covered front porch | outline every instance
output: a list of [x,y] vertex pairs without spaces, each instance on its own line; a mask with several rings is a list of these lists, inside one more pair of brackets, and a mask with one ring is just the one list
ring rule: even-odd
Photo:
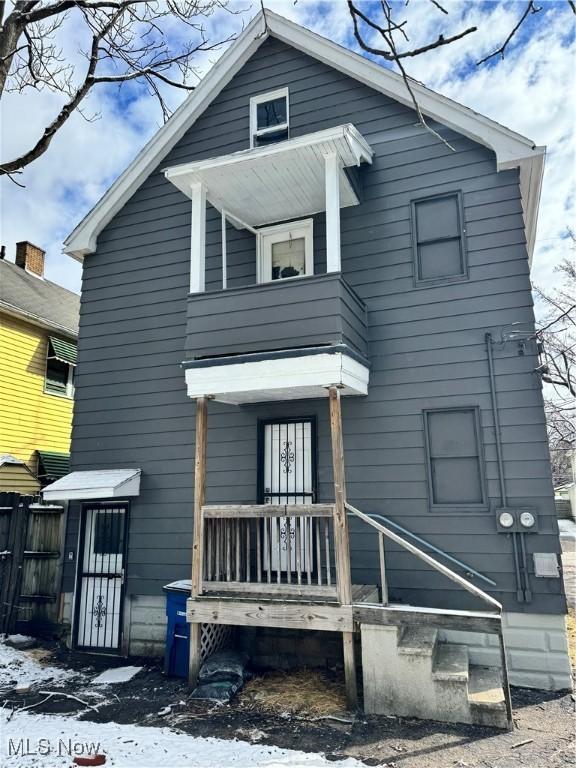
[[[263,495],[256,504],[210,504],[206,498],[206,468],[209,396],[196,399],[196,453],[191,595],[187,602],[186,617],[190,625],[190,684],[194,687],[202,660],[202,639],[208,625],[340,633],[348,706],[354,710],[359,704],[355,638],[361,637],[363,691],[363,707],[370,712],[404,712],[426,717],[509,727],[511,718],[500,604],[483,590],[374,517],[359,510],[347,500],[345,474],[341,390],[335,385],[327,387],[332,467],[332,502],[317,502],[305,467],[297,464],[306,453],[306,420],[301,418],[264,434],[263,449],[278,455],[279,462],[261,465]],[[397,544],[483,603],[484,611],[439,610],[391,603],[388,596],[385,540]],[[377,538],[380,568],[379,585],[353,584],[348,523],[351,516],[365,524]],[[500,670],[491,670],[488,676],[470,665],[464,647],[438,642],[441,629],[495,634],[500,648]],[[413,682],[425,691],[423,706],[404,696],[415,662],[420,669]],[[390,700],[385,697],[388,686],[399,688]],[[453,695],[442,699],[454,683]],[[272,465],[278,477],[268,471]]]

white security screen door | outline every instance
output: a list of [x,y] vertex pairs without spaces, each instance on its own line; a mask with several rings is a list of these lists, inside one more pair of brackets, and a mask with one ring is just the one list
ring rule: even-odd
[[[314,440],[312,420],[303,420],[278,423],[266,423],[264,427],[263,446],[263,479],[264,503],[274,504],[309,504],[314,502]],[[271,569],[278,571],[295,571],[297,563],[295,518],[280,518],[279,526],[273,526],[271,534]],[[300,546],[300,560],[302,571],[312,566],[312,537],[311,518],[304,518],[302,527],[298,537]],[[265,547],[265,562],[263,566],[268,567],[268,547]]]
[[76,643],[77,647],[113,651],[118,650],[120,646],[124,568],[124,558],[127,511],[125,506],[112,503],[110,505],[100,504],[87,506],[84,510],[82,539],[79,602],[77,608],[77,624]]

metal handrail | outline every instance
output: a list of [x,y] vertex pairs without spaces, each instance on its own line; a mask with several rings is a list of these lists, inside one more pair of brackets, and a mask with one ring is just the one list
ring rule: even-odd
[[494,608],[501,614],[503,605],[479,588],[450,569],[396,533],[346,502],[345,505],[346,509],[371,526],[379,532],[401,546],[431,567],[473,595]]
[[[462,568],[468,575],[472,575],[482,580],[491,586],[496,587],[497,583],[480,572],[449,554],[417,535],[383,515],[376,513],[370,513],[369,516],[373,519],[378,519],[400,531],[404,534],[417,541],[421,544]],[[353,512],[348,514],[353,517]]]

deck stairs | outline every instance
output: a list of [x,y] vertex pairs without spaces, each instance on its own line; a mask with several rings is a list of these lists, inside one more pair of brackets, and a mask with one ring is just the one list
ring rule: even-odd
[[509,727],[504,692],[500,670],[496,668],[476,666],[470,663],[467,645],[439,641],[437,628],[430,626],[399,625],[395,626],[380,626],[361,624],[364,701],[365,713],[392,715],[495,727],[505,729]]

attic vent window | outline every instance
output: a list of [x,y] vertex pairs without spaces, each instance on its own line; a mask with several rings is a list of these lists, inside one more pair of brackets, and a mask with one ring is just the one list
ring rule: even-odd
[[250,98],[250,123],[251,147],[263,146],[285,140],[289,138],[289,106],[288,87],[276,90]]

